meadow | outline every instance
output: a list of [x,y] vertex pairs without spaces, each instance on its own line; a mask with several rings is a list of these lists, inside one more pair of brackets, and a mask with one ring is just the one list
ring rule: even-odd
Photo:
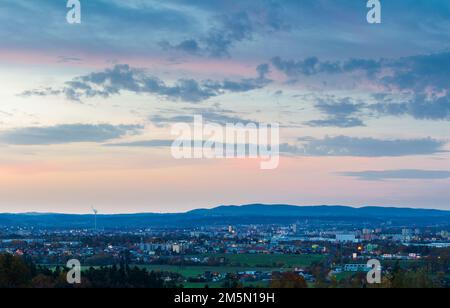
[[305,267],[310,265],[315,262],[319,262],[325,258],[325,256],[316,254],[301,255],[295,254],[207,254],[200,257],[204,257],[225,258],[227,265],[249,267],[269,267],[273,269],[288,269],[298,267]]

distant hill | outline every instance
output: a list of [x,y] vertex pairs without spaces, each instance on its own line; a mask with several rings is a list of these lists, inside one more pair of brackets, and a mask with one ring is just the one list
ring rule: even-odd
[[[316,223],[325,222],[331,223],[334,221],[351,223],[357,225],[363,223],[379,223],[390,221],[405,225],[450,225],[450,211],[385,207],[368,207],[356,208],[344,206],[308,206],[274,205],[253,204],[240,206],[221,206],[211,209],[198,209],[183,213],[167,214],[146,213],[136,214],[98,215],[98,228],[121,228],[119,229],[154,227],[179,227],[236,224],[265,224],[292,223],[299,220],[309,220]],[[51,214],[28,213],[26,214],[0,214],[0,226],[7,227],[14,226],[56,228],[93,228],[93,215]]]
[[191,211],[186,214],[210,216],[240,216],[244,215],[259,216],[296,216],[319,217],[368,217],[391,218],[400,217],[404,218],[413,217],[450,217],[450,211],[433,210],[425,209],[398,208],[390,207],[367,207],[357,208],[345,206],[304,206],[252,204],[251,205],[235,206],[222,206],[211,209],[200,209]]

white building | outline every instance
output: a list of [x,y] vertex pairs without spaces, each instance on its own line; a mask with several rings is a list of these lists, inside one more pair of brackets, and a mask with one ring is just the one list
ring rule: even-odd
[[351,242],[355,243],[357,242],[356,235],[353,233],[337,233],[336,236],[336,241],[339,242]]

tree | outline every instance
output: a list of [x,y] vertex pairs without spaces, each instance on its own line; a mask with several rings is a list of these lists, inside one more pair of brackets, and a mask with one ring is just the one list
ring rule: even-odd
[[17,256],[13,256],[9,254],[0,255],[0,288],[19,288],[26,287],[30,286],[32,277],[31,272],[22,258]]
[[225,278],[225,280],[222,286],[224,288],[241,288],[242,286],[242,285],[236,275],[228,273]]
[[271,289],[272,288],[307,288],[308,286],[303,276],[293,272],[287,272],[283,273],[274,273],[272,276],[272,280],[270,284]]
[[32,286],[35,288],[52,288],[55,286],[53,278],[51,276],[47,276],[43,274],[40,274],[38,275],[32,279]]

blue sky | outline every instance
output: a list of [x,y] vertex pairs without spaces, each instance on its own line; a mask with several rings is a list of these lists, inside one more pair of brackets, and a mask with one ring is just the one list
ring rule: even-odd
[[[449,176],[450,64],[450,3],[444,0],[382,1],[382,24],[367,24],[366,0],[291,0],[223,1],[81,0],[82,22],[77,26],[66,22],[66,0],[0,0],[0,103],[0,211],[86,212],[92,202],[104,212],[176,211],[221,204],[266,203],[367,205],[382,204],[397,206],[450,208]],[[221,124],[229,122],[277,122],[281,124],[281,148],[283,157],[279,170],[263,173],[253,161],[174,161],[170,155],[170,124],[192,120],[193,114],[202,114],[206,121]]]

